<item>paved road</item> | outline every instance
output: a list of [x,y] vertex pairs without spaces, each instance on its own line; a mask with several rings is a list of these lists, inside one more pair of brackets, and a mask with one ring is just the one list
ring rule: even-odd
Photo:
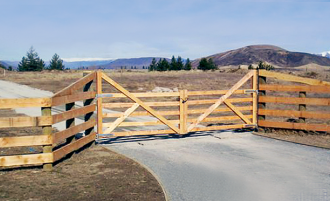
[[124,139],[106,144],[104,146],[135,159],[148,167],[158,175],[170,199],[176,201],[184,200],[191,201],[199,201],[204,200],[209,201],[228,200],[233,201],[237,200],[266,201],[270,200],[279,201],[309,200],[318,201],[330,200],[330,151],[328,150],[299,145],[255,136],[250,133],[216,132],[202,132],[186,138],[171,138],[167,139],[155,138],[139,141],[139,139]]

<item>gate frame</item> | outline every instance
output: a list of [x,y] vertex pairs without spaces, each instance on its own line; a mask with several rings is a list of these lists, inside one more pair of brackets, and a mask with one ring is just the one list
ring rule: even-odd
[[[96,71],[97,77],[96,85],[97,91],[97,130],[98,136],[105,134],[109,134],[137,109],[140,106],[145,109],[148,113],[156,118],[171,129],[168,134],[174,133],[175,134],[183,135],[191,132],[200,131],[201,129],[196,127],[208,116],[223,103],[238,117],[245,122],[245,124],[239,125],[232,125],[218,126],[219,129],[247,128],[257,128],[258,84],[258,70],[250,70],[247,74],[223,95],[201,115],[196,119],[198,120],[188,125],[188,106],[187,101],[189,92],[186,90],[180,90],[179,95],[179,121],[178,128],[163,116],[142,101],[132,93],[128,91],[101,71]],[[102,82],[103,80],[116,89],[126,97],[132,100],[135,103],[123,113],[112,123],[108,123],[109,127],[103,132],[103,105],[103,96],[111,97],[111,94],[103,93]],[[235,106],[231,102],[227,100],[234,93],[252,77],[252,90],[245,90],[244,93],[252,93],[252,122]],[[144,134],[148,135],[151,134],[147,132]],[[109,137],[101,137],[105,139]],[[161,134],[160,132],[155,134]]]

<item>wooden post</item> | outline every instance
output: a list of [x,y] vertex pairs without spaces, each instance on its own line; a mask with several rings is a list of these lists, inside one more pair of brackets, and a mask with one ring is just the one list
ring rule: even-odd
[[188,106],[187,102],[188,98],[188,94],[187,90],[180,90],[180,107],[179,105],[180,113],[180,121],[179,125],[180,129],[180,134],[182,134],[182,135],[187,133],[187,124]]
[[[102,104],[102,98],[99,97],[97,99],[97,134],[103,134],[103,121]],[[98,97],[100,94],[102,94],[102,71],[97,71],[96,88]]]
[[[93,91],[92,87],[93,81],[93,80],[91,81],[84,86],[83,91],[85,92],[89,91]],[[90,113],[85,114],[84,119],[85,123],[86,122],[91,119],[94,112],[90,112]],[[86,106],[91,105],[94,100],[94,98],[90,99],[84,100],[83,105]],[[86,130],[85,131],[85,135],[88,135],[94,131],[94,127],[90,128]]]
[[[48,126],[43,126],[42,129],[43,135],[52,135],[52,126],[50,125]],[[41,110],[42,116],[51,116],[51,107],[42,107]],[[54,148],[50,145],[46,146],[43,146],[43,153],[52,153],[52,148]],[[43,170],[46,171],[51,171],[52,169],[52,163],[46,163],[48,164],[43,164]]]
[[[299,111],[306,111],[306,104],[299,104]],[[302,98],[306,98],[306,92],[299,92],[299,97]],[[306,121],[307,120],[303,117],[299,117],[299,123],[305,123]]]
[[[258,87],[259,89],[259,85],[262,84],[266,84],[267,82],[266,77],[260,76],[258,78]],[[266,109],[266,103],[260,103],[258,100],[258,109]],[[266,91],[262,90],[259,90],[259,97],[262,96],[266,96]],[[258,115],[258,120],[266,120],[266,116],[264,115]]]
[[[66,129],[70,128],[71,127],[75,126],[75,118],[70,119],[66,120]],[[65,105],[65,110],[67,111],[71,110],[75,108],[75,102],[71,103],[69,103]],[[66,139],[66,144],[68,144],[74,141],[75,141],[75,135],[72,136]],[[69,157],[71,156],[70,154]]]
[[258,90],[258,71],[256,70],[254,70],[254,72],[252,84],[252,88],[254,91],[252,95],[253,99],[253,119],[252,123],[255,125],[257,125],[258,104],[258,92],[257,94]]

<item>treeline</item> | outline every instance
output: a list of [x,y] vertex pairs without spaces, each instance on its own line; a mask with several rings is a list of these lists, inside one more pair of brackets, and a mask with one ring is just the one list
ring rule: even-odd
[[[154,58],[153,58],[151,63],[149,67],[148,66],[149,71],[173,71],[186,70],[188,71],[192,69],[192,67],[190,59],[188,58],[185,63],[185,65],[181,57],[175,58],[173,55],[172,58],[170,62],[168,62],[168,60],[164,58],[159,59],[158,61]],[[212,58],[206,59],[207,58],[202,58],[199,63],[197,69],[205,71],[208,70],[214,70],[218,69],[216,65],[213,61]]]
[[167,59],[159,59],[157,63],[156,58],[153,58],[151,63],[149,67],[149,71],[174,71],[187,70],[191,70],[192,68],[189,58],[186,60],[185,65],[183,62],[181,57],[179,55],[176,59],[173,55],[170,63],[169,61],[168,63]]
[[24,56],[21,61],[18,65],[18,71],[33,71],[52,70],[64,70],[65,68],[65,66],[63,65],[63,61],[64,60],[60,59],[59,55],[55,53],[50,62],[49,66],[46,67],[45,62],[39,57],[37,52],[35,51],[33,47],[31,47],[27,53],[26,57]]

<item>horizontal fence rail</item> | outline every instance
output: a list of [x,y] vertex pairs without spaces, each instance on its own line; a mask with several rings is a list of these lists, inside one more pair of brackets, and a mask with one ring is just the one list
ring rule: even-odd
[[[259,81],[261,82],[259,85],[260,95],[258,101],[259,105],[258,114],[259,115],[258,126],[266,128],[293,129],[298,130],[330,132],[329,126],[326,120],[330,119],[330,98],[321,98],[317,97],[317,94],[329,94],[330,97],[330,83],[323,81],[309,78],[305,78],[281,73],[265,71],[264,70],[259,72]],[[268,84],[268,79],[274,79],[297,83],[306,85],[294,85]],[[273,93],[280,93],[280,96],[274,96]],[[315,111],[315,109],[319,109],[321,107],[323,111]],[[321,122],[319,123],[312,123],[311,120]],[[313,110],[314,111],[307,111],[307,107]],[[274,118],[281,118],[275,122]],[[269,108],[272,106],[277,106],[274,108]],[[296,110],[291,109],[296,107]],[[273,95],[268,95],[270,93]]]
[[[43,146],[43,153],[31,154],[22,154],[7,156],[0,156],[0,167],[13,167],[29,165],[44,165],[44,170],[50,170],[52,163],[61,159],[71,153],[94,141],[97,134],[93,130],[97,120],[91,118],[96,108],[96,104],[92,104],[97,93],[91,90],[91,85],[97,76],[95,72],[86,76],[57,93],[52,98],[31,98],[9,99],[0,99],[0,109],[12,109],[21,108],[40,107],[43,116],[35,117],[28,117],[24,116],[0,118],[0,128],[12,128],[35,127],[41,127],[43,132],[38,135],[3,137],[0,138],[0,148],[7,148]],[[52,131],[52,125],[61,122],[76,118],[85,116],[85,122],[54,133]],[[51,114],[51,108],[60,105],[66,105],[70,103],[74,104],[78,101],[84,101],[84,106],[57,114]],[[67,139],[82,132],[86,135],[79,139],[71,141],[67,141]]]

